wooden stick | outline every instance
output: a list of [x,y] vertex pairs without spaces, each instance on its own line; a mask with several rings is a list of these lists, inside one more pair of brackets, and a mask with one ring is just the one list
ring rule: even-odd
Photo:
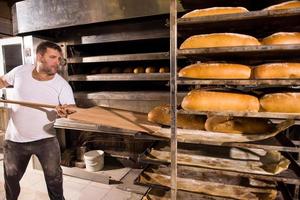
[[0,99],[0,102],[4,103],[17,104],[25,106],[33,107],[37,107],[52,108],[56,108],[56,105],[48,104],[35,103],[31,102],[22,101],[6,100]]

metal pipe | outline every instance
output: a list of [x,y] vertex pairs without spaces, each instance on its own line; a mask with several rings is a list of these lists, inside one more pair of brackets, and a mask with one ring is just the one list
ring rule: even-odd
[[176,124],[177,120],[177,0],[171,0],[170,5],[170,90],[171,96],[170,94],[171,114],[171,150],[170,154],[171,160],[171,200],[176,200],[177,198],[177,133],[177,128]]

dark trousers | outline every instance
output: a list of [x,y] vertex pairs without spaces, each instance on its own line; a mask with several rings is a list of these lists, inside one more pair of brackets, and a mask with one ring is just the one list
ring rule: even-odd
[[31,155],[35,154],[39,160],[43,169],[48,192],[49,196],[51,200],[64,200],[63,191],[62,170],[60,166],[61,157],[59,144],[57,138],[53,137],[32,142],[18,143],[6,140],[4,142],[4,174],[5,184],[6,200],[17,200],[20,193],[20,185],[19,183],[27,167],[29,161],[31,157]]

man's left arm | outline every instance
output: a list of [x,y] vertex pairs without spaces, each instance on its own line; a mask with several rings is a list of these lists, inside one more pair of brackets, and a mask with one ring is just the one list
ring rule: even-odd
[[74,95],[71,86],[66,82],[65,86],[64,87],[60,93],[59,95],[59,99],[60,105],[59,104],[56,108],[56,111],[59,117],[66,117],[71,114],[75,112],[76,112],[76,107],[77,109],[75,102]]

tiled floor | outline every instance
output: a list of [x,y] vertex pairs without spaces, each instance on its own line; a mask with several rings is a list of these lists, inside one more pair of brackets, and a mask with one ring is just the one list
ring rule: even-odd
[[[64,176],[64,195],[66,200],[122,200],[137,200],[142,198],[142,195],[140,195],[133,193],[117,189],[117,185],[108,185],[81,179],[69,176]],[[49,200],[45,183],[42,171],[31,169],[30,164],[24,176],[21,181],[21,193],[18,200]],[[4,181],[3,176],[3,161],[0,161],[0,199],[2,200],[4,195],[4,191],[3,184]]]

